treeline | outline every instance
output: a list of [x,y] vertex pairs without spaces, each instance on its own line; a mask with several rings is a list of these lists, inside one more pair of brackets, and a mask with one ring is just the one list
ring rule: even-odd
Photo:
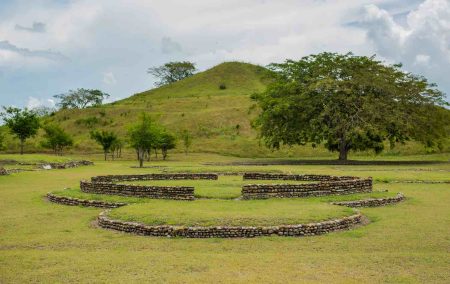
[[[110,156],[112,160],[122,157],[122,149],[127,145],[135,150],[140,167],[142,167],[145,161],[150,161],[150,157],[154,153],[157,158],[159,152],[165,161],[169,151],[175,148],[177,139],[175,135],[169,131],[163,126],[152,119],[147,114],[142,114],[140,120],[129,128],[126,136],[121,137],[116,133],[112,131],[102,130],[95,130],[90,132],[90,138],[96,142],[102,147],[105,161]],[[20,142],[20,153],[23,154],[24,150],[25,141],[37,135],[39,129],[42,128],[44,132],[43,139],[40,143],[42,147],[50,149],[57,155],[62,155],[64,150],[74,145],[73,138],[57,124],[53,123],[46,123],[42,121],[42,116],[37,112],[32,110],[9,107],[3,107],[4,111],[0,115],[3,119],[7,128]],[[184,148],[186,155],[192,143],[192,135],[186,130],[181,133],[181,138]],[[4,148],[5,133],[0,130],[0,150]]]

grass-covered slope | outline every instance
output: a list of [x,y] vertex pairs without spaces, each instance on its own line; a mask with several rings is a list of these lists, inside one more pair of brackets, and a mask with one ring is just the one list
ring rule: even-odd
[[[194,137],[192,151],[200,151],[239,154],[258,146],[256,139],[256,132],[251,129],[250,120],[256,113],[249,95],[264,90],[267,81],[266,70],[262,67],[250,64],[234,62],[224,63],[186,79],[169,85],[136,94],[126,99],[99,107],[80,110],[63,110],[56,113],[51,120],[60,124],[74,136],[76,141],[76,150],[90,151],[100,149],[89,138],[89,130],[94,129],[102,129],[113,130],[121,135],[125,135],[129,126],[138,120],[140,114],[144,112],[149,114],[163,125],[176,134],[187,129]],[[225,84],[226,89],[219,89],[220,84]],[[268,152],[262,146],[261,151]],[[32,147],[37,145],[28,145]]]

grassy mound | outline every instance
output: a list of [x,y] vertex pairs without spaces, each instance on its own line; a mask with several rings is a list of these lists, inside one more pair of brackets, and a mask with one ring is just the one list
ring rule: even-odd
[[116,209],[110,213],[110,217],[114,219],[139,222],[150,225],[172,225],[195,226],[261,226],[299,224],[332,219],[340,217],[352,215],[354,211],[352,209],[335,206],[319,202],[312,202],[298,199],[294,200],[283,199],[273,200],[233,201],[225,200],[198,200],[190,202],[176,202],[168,200],[154,200],[150,202],[142,204],[135,204]]

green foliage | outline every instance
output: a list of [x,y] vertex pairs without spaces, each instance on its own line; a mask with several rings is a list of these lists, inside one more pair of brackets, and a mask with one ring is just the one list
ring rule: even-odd
[[80,88],[76,90],[70,90],[68,93],[64,94],[55,95],[54,98],[61,100],[57,104],[57,106],[63,109],[81,109],[85,108],[89,106],[98,106],[102,104],[104,99],[108,98],[110,95],[99,90],[93,89],[86,89]]
[[3,150],[5,148],[4,143],[5,139],[5,135],[3,129],[0,128],[0,150]]
[[340,151],[339,159],[346,160],[348,151],[373,149],[378,153],[384,149],[383,140],[389,140],[391,144],[412,139],[431,145],[449,134],[445,129],[445,114],[449,112],[439,106],[446,105],[443,95],[434,84],[430,84],[425,78],[400,70],[401,65],[386,65],[372,57],[356,56],[350,53],[344,55],[333,53],[323,53],[305,57],[298,61],[288,60],[284,63],[268,65],[274,73],[275,80],[264,92],[253,96],[263,111],[254,123],[260,130],[260,134],[268,147],[278,148],[283,144],[289,145],[313,143],[313,146],[324,142],[326,147],[332,151]]
[[36,135],[40,125],[39,119],[37,114],[31,110],[26,109],[26,108],[22,110],[18,108],[10,107],[4,107],[4,111],[1,115],[7,126],[12,134],[16,136],[20,141],[20,153],[23,154],[25,140]]
[[104,158],[106,162],[107,157],[107,153],[109,153],[110,152],[112,147],[117,143],[118,138],[116,134],[114,132],[110,131],[106,131],[102,130],[104,131],[92,131],[90,134],[91,139],[95,140],[98,144],[102,146],[104,153]]
[[73,140],[69,134],[64,131],[61,127],[55,124],[49,124],[42,126],[45,132],[44,137],[45,140],[41,143],[43,147],[52,149],[56,155],[62,155],[64,148],[69,147],[73,145]]
[[180,80],[184,79],[193,75],[196,71],[195,64],[187,61],[180,62],[169,62],[161,66],[157,67],[152,67],[148,69],[147,73],[152,75],[159,79],[159,81],[155,83],[156,86],[160,86],[170,84]]
[[221,83],[219,86],[220,91],[221,90],[225,90],[227,88],[225,83]]
[[160,130],[154,121],[146,114],[142,114],[140,122],[131,127],[129,131],[128,136],[131,146],[136,150],[140,166],[142,168],[145,158],[149,156],[151,150],[157,147],[158,143],[158,135]]
[[167,156],[168,150],[174,149],[176,146],[176,140],[175,136],[165,131],[159,134],[158,144],[157,148],[161,149],[163,158],[165,160]]

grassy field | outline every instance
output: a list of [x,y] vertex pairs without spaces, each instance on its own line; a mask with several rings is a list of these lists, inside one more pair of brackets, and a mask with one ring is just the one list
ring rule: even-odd
[[[375,282],[402,283],[447,283],[450,278],[450,209],[450,184],[431,184],[401,183],[408,180],[423,181],[449,181],[450,164],[446,163],[421,165],[355,166],[204,166],[205,162],[228,162],[240,159],[205,154],[187,155],[175,155],[167,162],[158,161],[148,164],[165,168],[137,169],[129,167],[137,164],[133,161],[104,162],[98,159],[96,165],[73,169],[24,172],[0,177],[0,283],[44,282],[49,283],[120,283],[127,282],[202,283],[206,282],[223,283],[263,282],[286,283],[310,282],[359,283]],[[374,190],[388,189],[390,193],[403,192],[408,200],[396,205],[378,208],[365,208],[360,211],[371,220],[368,225],[348,231],[313,237],[266,237],[250,239],[177,239],[142,237],[97,228],[93,222],[102,209],[63,206],[47,202],[43,197],[48,191],[61,191],[67,187],[76,192],[80,179],[88,179],[93,175],[161,172],[161,169],[172,172],[269,171],[278,172],[370,176],[374,178]],[[433,156],[400,157],[405,160],[434,160]],[[170,207],[151,208],[177,214],[185,209],[170,211]],[[242,208],[232,208],[226,218],[240,215],[235,212]],[[448,160],[447,156],[441,156],[439,160]],[[147,206],[142,203],[131,206]],[[201,211],[206,208],[196,208]]]
[[354,210],[347,208],[335,206],[320,202],[311,202],[299,199],[259,200],[248,201],[224,200],[198,200],[191,202],[182,202],[163,200],[155,200],[147,203],[135,204],[112,210],[109,216],[115,219],[138,222],[150,225],[170,225],[193,226],[266,226],[300,224],[316,221],[329,220],[353,214]]

